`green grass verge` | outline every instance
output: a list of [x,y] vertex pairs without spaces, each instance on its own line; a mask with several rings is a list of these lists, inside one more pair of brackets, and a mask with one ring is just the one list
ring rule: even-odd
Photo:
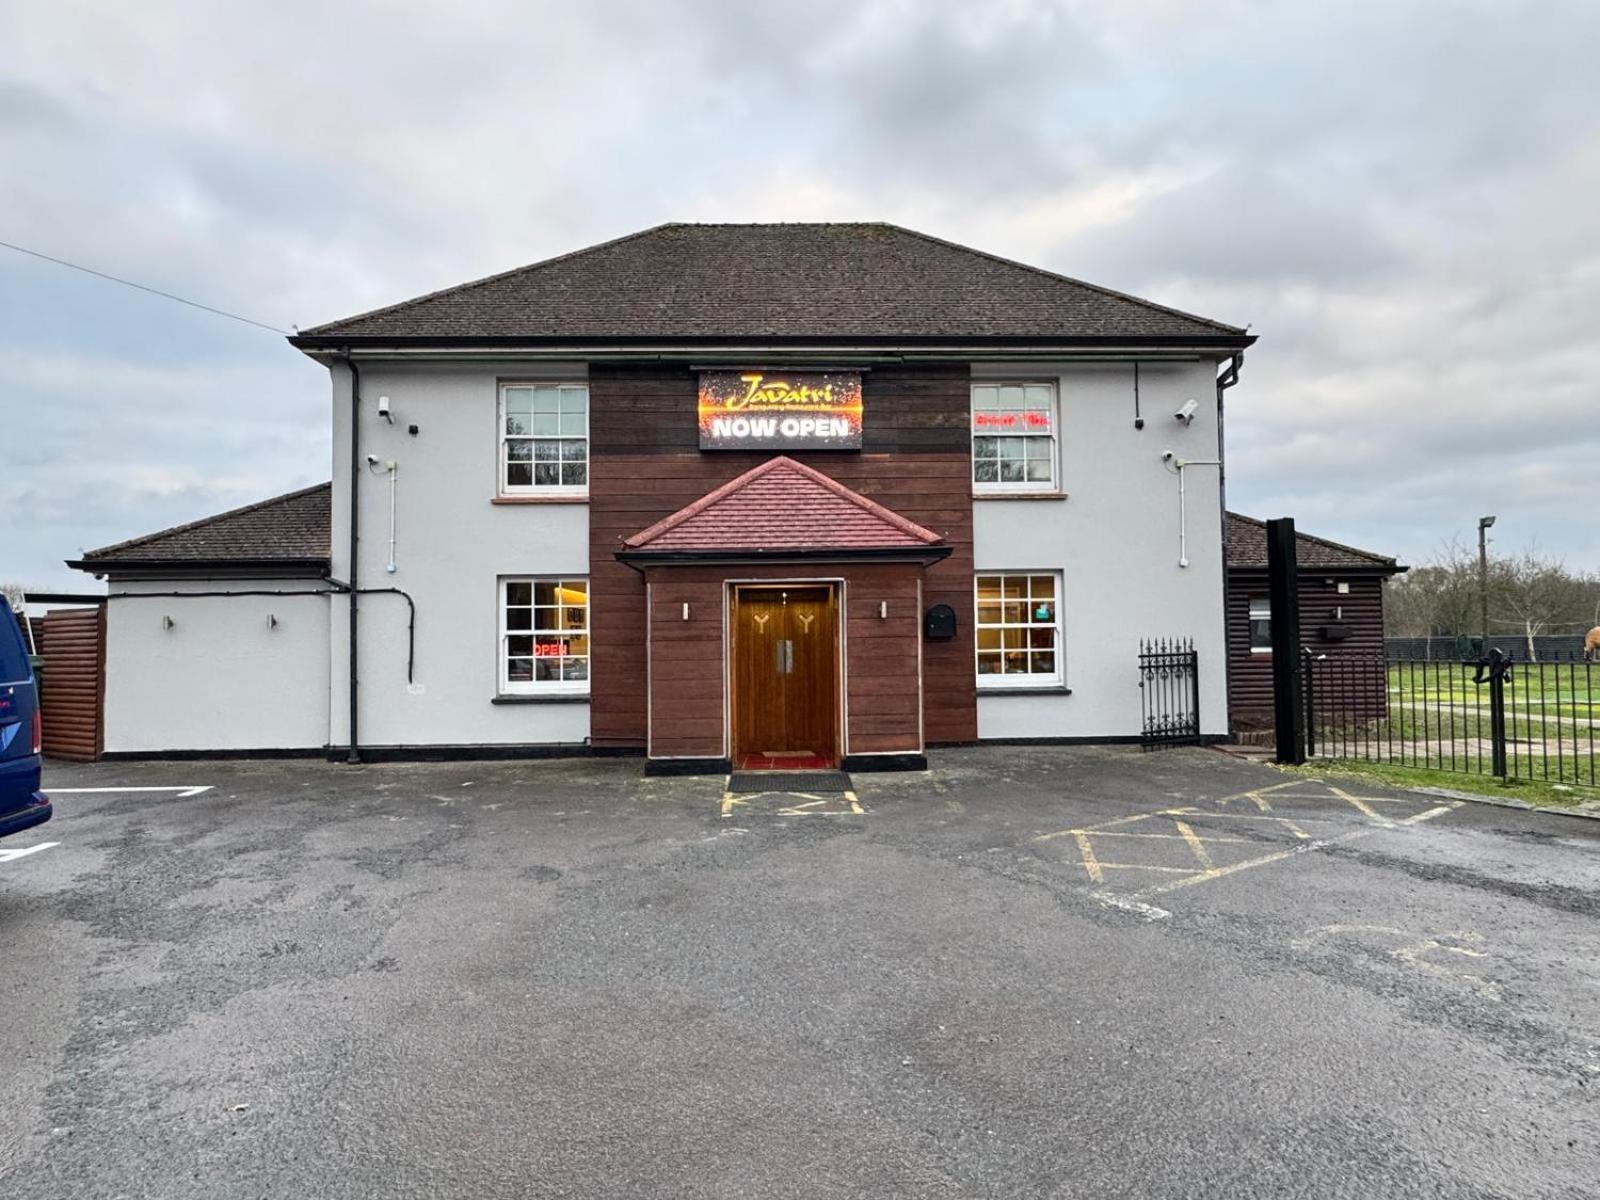
[[1301,767],[1278,767],[1284,772],[1309,777],[1324,778],[1341,777],[1360,778],[1394,787],[1436,787],[1503,800],[1515,800],[1535,806],[1559,809],[1576,807],[1586,802],[1600,804],[1600,789],[1575,785],[1562,786],[1541,781],[1511,780],[1503,782],[1492,777],[1385,764],[1316,761]]

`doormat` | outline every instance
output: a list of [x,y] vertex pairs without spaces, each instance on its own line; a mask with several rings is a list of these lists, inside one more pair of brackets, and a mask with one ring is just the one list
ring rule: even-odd
[[851,791],[852,785],[848,774],[842,771],[734,771],[730,777],[727,789],[730,793],[782,792],[787,793],[841,793]]

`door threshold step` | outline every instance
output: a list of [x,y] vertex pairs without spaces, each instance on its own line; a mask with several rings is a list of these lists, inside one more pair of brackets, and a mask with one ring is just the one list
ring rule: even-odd
[[843,771],[793,770],[776,770],[762,771],[736,770],[730,775],[727,790],[731,793],[781,792],[790,793],[841,793],[851,791],[852,785],[849,775]]

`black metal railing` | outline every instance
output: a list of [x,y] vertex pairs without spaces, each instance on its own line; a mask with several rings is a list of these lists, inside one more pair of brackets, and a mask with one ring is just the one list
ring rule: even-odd
[[1600,664],[1576,660],[1532,663],[1514,662],[1494,650],[1485,658],[1462,662],[1347,654],[1306,657],[1304,677],[1308,755],[1330,759],[1348,759],[1518,779],[1600,786]]
[[1141,744],[1146,750],[1198,743],[1200,739],[1198,658],[1191,639],[1154,639],[1141,641],[1139,659],[1142,716]]

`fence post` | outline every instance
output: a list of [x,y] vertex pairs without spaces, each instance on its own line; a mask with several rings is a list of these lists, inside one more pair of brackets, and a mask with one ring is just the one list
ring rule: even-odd
[[1297,547],[1294,521],[1291,517],[1266,521],[1267,538],[1276,738],[1276,761],[1283,764],[1302,764],[1306,761],[1305,710],[1302,671],[1303,667],[1298,594]]
[[1303,650],[1304,696],[1304,745],[1305,753],[1308,758],[1316,754],[1316,735],[1314,657],[1310,650]]
[[1492,774],[1503,779],[1507,776],[1507,756],[1504,687],[1506,668],[1503,654],[1497,647],[1489,651],[1490,668],[1489,673],[1491,712]]
[[1201,734],[1202,728],[1200,717],[1200,686],[1198,672],[1198,651],[1194,649],[1192,639],[1187,640],[1187,656],[1191,688],[1191,713],[1193,714],[1194,730],[1197,740]]

